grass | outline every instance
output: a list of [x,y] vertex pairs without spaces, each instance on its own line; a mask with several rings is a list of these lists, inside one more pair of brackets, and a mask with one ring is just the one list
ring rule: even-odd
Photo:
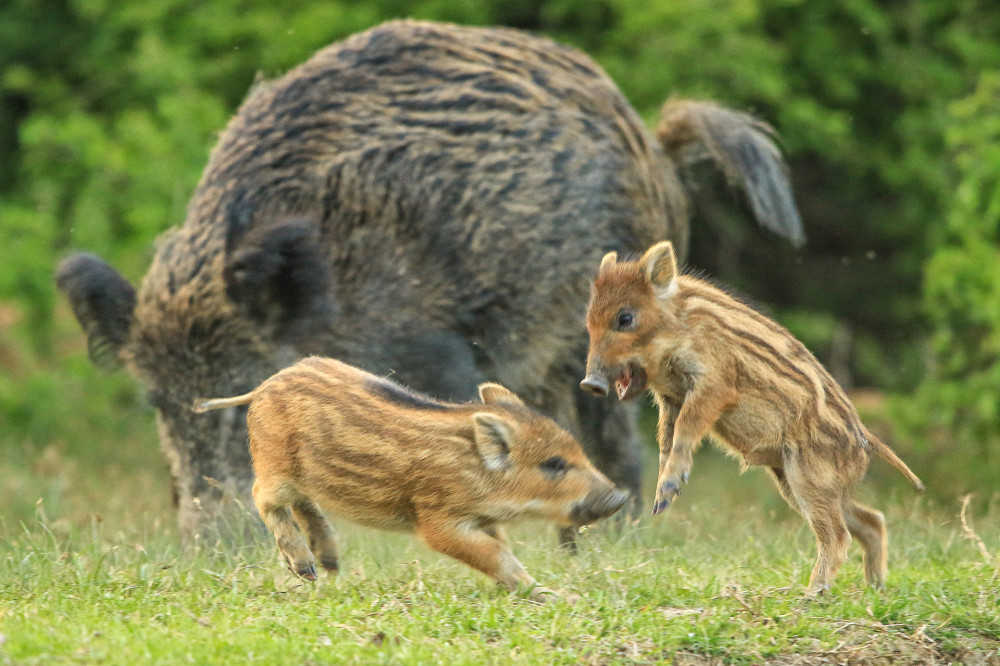
[[[412,538],[341,525],[342,575],[306,584],[285,572],[269,539],[207,543],[181,550],[168,503],[151,503],[146,478],[109,475],[118,485],[104,484],[106,516],[77,523],[49,514],[44,500],[28,520],[0,521],[0,663],[26,664],[321,663],[573,664],[584,663],[903,663],[1000,662],[1000,496],[980,501],[970,513],[968,530],[961,525],[958,498],[941,504],[910,494],[901,481],[866,489],[863,499],[886,510],[891,540],[889,590],[865,589],[856,545],[827,597],[811,602],[801,598],[816,551],[805,523],[783,506],[761,473],[738,476],[735,464],[708,450],[698,456],[690,489],[664,517],[642,517],[636,524],[598,526],[583,535],[579,556],[569,557],[555,550],[555,529],[527,523],[512,530],[516,554],[542,584],[579,594],[579,602],[538,605],[506,594],[485,577],[424,548]],[[969,535],[974,530],[986,552]],[[64,500],[62,510],[78,513]]]

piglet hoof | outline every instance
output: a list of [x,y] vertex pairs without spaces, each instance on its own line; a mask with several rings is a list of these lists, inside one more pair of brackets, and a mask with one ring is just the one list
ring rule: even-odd
[[335,576],[339,571],[339,564],[338,560],[334,559],[321,559],[321,564],[325,571],[330,574]]
[[829,593],[829,585],[820,585],[816,586],[809,586],[802,598],[806,601],[813,601],[818,600],[825,595]]
[[296,569],[296,575],[306,580],[313,581],[318,580],[317,571],[314,564],[309,564],[309,565]]
[[652,510],[652,515],[657,515],[670,506],[674,498],[680,494],[681,490],[677,482],[669,481],[660,486]]

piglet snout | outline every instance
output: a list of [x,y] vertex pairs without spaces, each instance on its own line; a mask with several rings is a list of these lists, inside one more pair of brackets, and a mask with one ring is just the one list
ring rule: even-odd
[[575,525],[585,525],[614,514],[623,506],[630,496],[630,492],[616,488],[604,489],[591,490],[585,498],[577,502],[571,510],[570,519]]
[[581,389],[597,397],[607,397],[609,390],[609,385],[607,379],[596,373],[589,373],[580,384]]

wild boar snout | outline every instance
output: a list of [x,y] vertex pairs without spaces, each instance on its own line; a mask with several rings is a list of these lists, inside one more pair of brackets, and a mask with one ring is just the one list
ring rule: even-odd
[[599,373],[593,372],[587,375],[580,383],[581,389],[597,397],[602,398],[608,396],[609,386],[609,381]]
[[585,498],[577,502],[573,507],[570,514],[570,520],[576,525],[584,525],[612,515],[623,506],[630,496],[630,492],[617,488],[603,489],[592,489]]

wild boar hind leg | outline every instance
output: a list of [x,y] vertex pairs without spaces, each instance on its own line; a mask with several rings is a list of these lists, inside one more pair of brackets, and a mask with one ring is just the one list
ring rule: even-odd
[[463,521],[457,521],[444,517],[418,515],[417,534],[429,547],[464,563],[492,577],[512,592],[524,590],[533,601],[544,602],[557,598],[556,593],[538,584],[515,557],[504,537],[503,532],[495,527],[480,528]]

